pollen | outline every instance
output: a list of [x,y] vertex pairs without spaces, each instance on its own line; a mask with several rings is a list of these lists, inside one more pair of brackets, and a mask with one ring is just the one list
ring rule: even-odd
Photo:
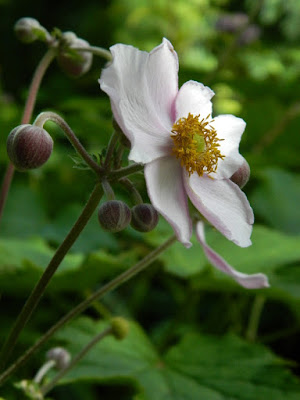
[[172,150],[173,154],[181,161],[181,165],[186,169],[189,174],[189,176],[195,172],[201,177],[204,173],[208,174],[216,172],[219,159],[224,159],[225,156],[221,154],[219,142],[224,139],[218,139],[216,130],[209,124],[213,121],[208,121],[210,114],[205,118],[200,119],[200,115],[195,116],[189,113],[187,118],[181,118],[173,125],[171,138],[174,140],[174,146]]

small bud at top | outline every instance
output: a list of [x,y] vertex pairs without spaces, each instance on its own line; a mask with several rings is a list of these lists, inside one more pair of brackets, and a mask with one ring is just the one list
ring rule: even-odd
[[234,13],[232,14],[227,14],[221,15],[216,24],[216,28],[220,31],[234,33],[238,30],[244,27],[248,23],[249,19],[249,17],[244,13]]
[[22,42],[25,43],[31,43],[37,40],[40,40],[45,41],[47,38],[49,34],[45,28],[41,26],[39,22],[35,19],[27,17],[25,17],[20,19],[15,23],[14,30],[18,39]]
[[98,219],[100,224],[102,228],[110,232],[118,232],[124,229],[129,225],[131,218],[131,213],[130,208],[122,201],[116,200],[112,200],[104,203],[100,206],[98,213]]
[[248,163],[245,159],[244,162],[242,166],[231,176],[230,180],[237,184],[240,188],[243,188],[247,183],[249,179],[250,175],[250,168]]
[[71,358],[70,354],[68,351],[61,347],[56,347],[51,349],[47,352],[46,357],[49,360],[54,360],[56,364],[56,368],[60,370],[65,368],[69,365]]
[[154,229],[156,226],[158,222],[159,218],[158,213],[154,207],[150,204],[138,204],[131,209],[132,213],[131,226],[138,231],[143,232],[148,232]]
[[46,162],[52,153],[53,145],[53,141],[48,132],[41,128],[30,124],[25,124],[15,127],[10,133],[7,139],[7,152],[11,161],[18,170],[23,171],[40,167]]
[[57,58],[58,63],[65,73],[72,77],[76,78],[81,76],[87,72],[90,68],[92,64],[93,56],[91,52],[87,51],[81,51],[75,48],[85,47],[89,47],[89,43],[83,39],[79,38],[72,32],[66,32],[62,34],[62,39],[61,44]]
[[127,320],[121,317],[116,317],[112,318],[110,322],[111,322],[112,332],[113,335],[116,339],[121,340],[125,338],[128,334],[129,330],[129,324]]

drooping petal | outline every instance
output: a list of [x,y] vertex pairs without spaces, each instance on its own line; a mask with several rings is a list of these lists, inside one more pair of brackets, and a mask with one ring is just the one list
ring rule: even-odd
[[221,154],[225,156],[224,160],[220,159],[218,161],[218,165],[216,173],[212,173],[212,177],[216,179],[230,178],[238,169],[245,161],[243,157],[239,153],[239,144],[243,133],[245,129],[246,124],[243,119],[236,117],[232,115],[221,115],[214,118],[210,125],[216,129],[218,139],[221,139],[219,147]]
[[214,96],[214,92],[209,88],[205,86],[201,83],[191,80],[183,84],[180,89],[176,98],[175,106],[176,114],[176,121],[180,118],[186,118],[189,113],[195,116],[200,115],[200,119],[205,118],[212,113],[212,104],[210,100]]
[[207,258],[211,263],[215,267],[226,274],[230,276],[234,279],[241,285],[246,288],[251,289],[264,288],[269,287],[269,284],[267,276],[261,273],[254,274],[250,275],[245,274],[237,271],[231,266],[218,254],[211,248],[207,244],[205,238],[204,227],[204,223],[201,221],[199,221],[196,226],[196,235],[199,241],[203,248],[205,254]]
[[141,51],[131,46],[118,44],[110,48],[114,61],[101,73],[100,84],[101,88],[109,95],[115,119],[131,143],[132,149],[129,158],[139,163],[146,163],[170,153],[173,141],[170,137],[173,119],[172,115],[174,106],[173,104],[178,90],[178,62],[177,55],[170,42],[165,39],[162,44],[149,53]]
[[252,230],[252,225],[254,221],[253,211],[245,195],[236,184],[226,179],[222,180],[212,179],[204,174],[201,178],[195,173],[189,177],[185,172],[184,177],[185,187],[188,195],[193,204],[206,219],[227,238],[242,247],[246,247],[252,244],[250,238]]
[[179,241],[180,241],[187,247],[191,246],[190,238],[192,233],[192,223],[189,214],[187,198],[184,187],[182,175],[182,169],[179,162],[174,157],[170,156],[153,161],[145,166],[145,176],[148,193],[152,204],[163,217],[168,221],[175,231]]

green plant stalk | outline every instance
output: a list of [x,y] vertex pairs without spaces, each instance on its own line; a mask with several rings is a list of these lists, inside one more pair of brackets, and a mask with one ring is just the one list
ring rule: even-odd
[[56,251],[54,255],[43,274],[28,298],[19,315],[12,329],[8,338],[4,344],[0,356],[1,363],[0,366],[1,370],[2,370],[16,343],[19,336],[39,302],[50,280],[71,247],[89,220],[97,206],[103,194],[103,191],[100,183],[97,183],[94,188],[89,199],[84,208],[81,214],[64,240]]
[[111,52],[103,48],[95,46],[89,46],[77,47],[73,47],[72,45],[71,50],[83,51],[87,51],[93,53],[93,54],[101,57],[106,59],[107,61],[111,61],[112,59],[112,57]]
[[41,337],[37,340],[35,344],[16,360],[0,377],[0,384],[6,380],[22,365],[51,337],[63,326],[85,310],[87,308],[95,301],[103,297],[107,293],[115,289],[148,267],[156,258],[173,244],[176,240],[175,234],[159,246],[132,267],[118,276],[117,277],[100,288],[85,300],[79,304],[63,317],[55,324]]
[[112,333],[112,328],[111,326],[101,332],[97,335],[78,353],[75,356],[71,361],[67,367],[58,372],[50,382],[42,387],[41,390],[42,395],[45,396],[48,392],[52,390],[58,381],[70,371],[87,353],[94,346],[101,340]]
[[246,339],[252,342],[256,340],[259,323],[261,315],[266,299],[266,297],[259,294],[255,296],[250,314],[247,330],[245,334]]
[[[30,122],[35,104],[39,88],[46,71],[53,60],[56,54],[54,49],[49,49],[46,53],[38,65],[33,76],[25,106],[21,122],[21,124],[27,124]],[[13,177],[15,168],[10,161],[4,176],[0,196],[0,222],[2,216],[11,184]]]
[[48,121],[51,121],[57,124],[63,131],[77,152],[90,167],[90,168],[96,172],[100,176],[103,170],[93,159],[84,148],[71,128],[65,121],[64,119],[57,114],[53,112],[43,112],[38,115],[33,124],[34,125],[43,128],[45,123]]

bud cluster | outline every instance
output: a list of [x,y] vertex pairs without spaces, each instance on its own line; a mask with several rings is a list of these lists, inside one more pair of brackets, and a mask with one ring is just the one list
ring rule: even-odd
[[140,232],[148,232],[154,229],[158,222],[158,213],[151,204],[138,204],[131,209],[123,201],[117,200],[110,200],[101,205],[98,211],[98,219],[102,228],[113,233],[121,231],[126,228],[130,224],[136,230]]

